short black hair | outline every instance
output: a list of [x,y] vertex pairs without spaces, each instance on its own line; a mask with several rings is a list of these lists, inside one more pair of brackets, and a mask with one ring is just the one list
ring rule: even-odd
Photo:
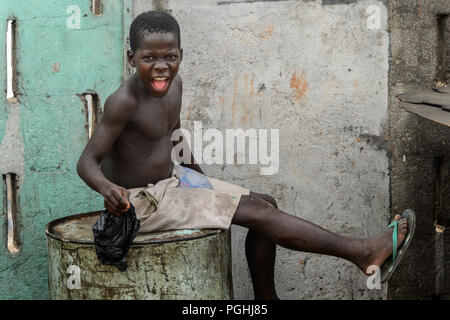
[[178,47],[181,48],[180,33],[180,28],[178,22],[169,14],[165,12],[159,11],[148,11],[140,14],[134,19],[130,27],[130,43],[131,51],[135,52],[138,48],[140,42],[146,32],[155,33],[174,33],[177,38],[178,42]]

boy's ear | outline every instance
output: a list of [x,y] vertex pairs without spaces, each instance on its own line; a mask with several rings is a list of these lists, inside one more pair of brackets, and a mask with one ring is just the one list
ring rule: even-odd
[[132,51],[128,50],[127,51],[127,55],[128,63],[133,67],[135,67],[134,54]]
[[180,49],[180,63],[183,59],[183,49]]

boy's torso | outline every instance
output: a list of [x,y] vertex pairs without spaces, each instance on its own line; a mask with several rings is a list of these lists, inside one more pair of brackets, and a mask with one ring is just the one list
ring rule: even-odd
[[143,187],[150,183],[154,184],[158,181],[169,177],[172,171],[173,165],[171,158],[172,145],[171,134],[178,122],[181,108],[181,79],[178,75],[163,98],[154,98],[142,91],[144,88],[138,88],[133,76],[128,80],[115,93],[130,96],[130,103],[136,104],[135,111],[115,142],[111,150],[101,163],[101,169],[106,178],[112,182],[125,188]]

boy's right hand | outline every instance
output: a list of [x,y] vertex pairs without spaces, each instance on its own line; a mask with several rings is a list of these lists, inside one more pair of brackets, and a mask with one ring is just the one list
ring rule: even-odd
[[102,194],[104,198],[104,205],[106,209],[114,215],[119,216],[126,212],[130,207],[129,196],[130,198],[130,192],[122,187],[116,185],[112,185]]

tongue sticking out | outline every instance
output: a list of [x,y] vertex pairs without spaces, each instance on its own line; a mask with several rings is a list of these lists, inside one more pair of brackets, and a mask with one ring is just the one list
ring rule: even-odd
[[153,81],[152,79],[152,83],[155,89],[160,90],[164,89],[168,81],[167,79],[163,80],[158,80],[154,79]]

